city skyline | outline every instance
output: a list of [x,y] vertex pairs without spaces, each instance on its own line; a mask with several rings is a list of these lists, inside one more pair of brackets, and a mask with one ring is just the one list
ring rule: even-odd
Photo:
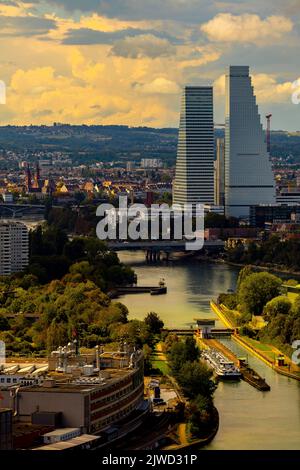
[[262,116],[268,113],[273,114],[272,129],[299,130],[299,107],[292,103],[293,84],[299,77],[298,44],[299,40],[300,9],[294,0],[269,2],[233,2],[228,3],[188,0],[166,0],[163,5],[156,0],[137,2],[133,0],[109,2],[92,0],[71,2],[67,0],[45,1],[34,0],[30,2],[5,0],[0,3],[1,44],[0,79],[7,84],[7,103],[0,106],[0,124],[50,124],[57,122],[96,124],[123,124],[133,126],[146,125],[150,127],[178,127],[178,99],[182,88],[186,83],[203,85],[209,83],[214,86],[216,101],[215,112],[216,122],[224,122],[225,79],[224,69],[227,64],[250,64]]

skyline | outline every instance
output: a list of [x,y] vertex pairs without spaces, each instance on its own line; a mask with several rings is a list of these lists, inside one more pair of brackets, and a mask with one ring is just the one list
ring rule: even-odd
[[7,84],[7,103],[0,106],[0,124],[50,124],[55,121],[76,124],[121,124],[133,126],[166,127],[179,127],[179,101],[181,90],[185,85],[214,86],[216,122],[224,122],[225,106],[225,70],[228,65],[250,65],[262,121],[266,113],[273,113],[272,129],[299,130],[299,106],[292,104],[293,83],[300,77],[298,46],[300,33],[300,7],[295,0],[267,2],[252,1],[210,2],[206,0],[167,0],[162,4],[157,0],[78,1],[0,0],[1,49],[0,78]]

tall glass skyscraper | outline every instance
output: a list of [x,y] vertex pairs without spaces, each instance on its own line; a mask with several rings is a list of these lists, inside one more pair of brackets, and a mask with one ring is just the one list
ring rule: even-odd
[[275,182],[264,134],[257,106],[248,66],[230,66],[226,78],[226,105],[225,128],[225,212],[227,216],[244,217],[249,218],[249,206],[261,204],[271,204],[275,202]]
[[214,204],[214,132],[213,109],[213,89],[209,86],[186,86],[183,91],[182,97],[176,171],[173,194],[173,202],[180,205],[188,204],[205,203],[210,204]]

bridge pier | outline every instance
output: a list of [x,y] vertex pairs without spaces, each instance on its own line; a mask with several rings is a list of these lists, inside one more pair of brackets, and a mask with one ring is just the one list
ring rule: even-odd
[[151,250],[146,250],[146,261],[152,263],[157,263],[155,262],[160,261],[160,251],[149,249]]

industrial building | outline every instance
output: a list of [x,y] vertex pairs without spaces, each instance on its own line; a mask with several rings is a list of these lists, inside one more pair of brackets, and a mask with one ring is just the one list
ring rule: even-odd
[[81,434],[97,434],[108,431],[118,423],[125,423],[128,431],[131,421],[136,423],[146,416],[149,410],[148,400],[144,400],[144,359],[141,351],[134,351],[124,348],[114,352],[106,352],[97,347],[93,353],[83,355],[76,352],[76,348],[73,343],[65,347],[53,352],[49,358],[48,366],[43,375],[33,375],[35,371],[28,370],[26,375],[23,367],[19,372],[11,368],[5,367],[0,373],[0,391],[2,399],[2,406],[12,410],[14,417],[14,421],[34,426],[51,426],[47,429],[53,433],[48,436],[58,435],[63,436],[71,432],[73,440]]

